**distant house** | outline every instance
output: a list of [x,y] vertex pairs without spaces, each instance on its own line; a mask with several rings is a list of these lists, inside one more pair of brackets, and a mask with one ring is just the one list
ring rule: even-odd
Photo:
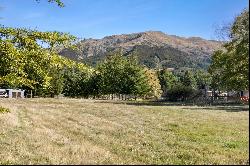
[[249,97],[249,90],[246,90],[241,92],[241,96]]
[[[220,92],[216,91],[214,92],[218,95],[216,96],[228,96],[228,93],[226,92],[218,93]],[[206,95],[211,97],[212,95],[213,97],[213,92],[211,91],[206,91],[207,94]]]
[[168,68],[165,70],[170,71],[174,71],[176,69],[174,68]]
[[[240,91],[242,92],[236,91],[231,91],[218,93],[220,92],[216,91],[214,92],[219,96],[234,96],[243,97],[241,96],[249,97],[249,91],[247,90],[243,91]],[[212,91],[205,91],[207,92],[207,96],[212,96]]]
[[207,91],[207,95],[206,93],[207,96],[212,96],[212,91]]
[[249,97],[249,90],[246,90],[242,91],[232,91],[228,92],[228,95],[231,96],[236,96],[243,97],[241,96]]
[[24,94],[25,90],[17,89],[0,89],[0,98],[24,98]]

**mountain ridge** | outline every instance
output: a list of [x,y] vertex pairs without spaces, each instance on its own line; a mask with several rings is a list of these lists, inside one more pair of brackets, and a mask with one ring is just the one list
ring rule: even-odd
[[[128,55],[134,52],[138,52],[139,56],[140,63],[152,68],[156,67],[158,65],[155,63],[162,63],[163,67],[173,67],[178,68],[182,67],[201,68],[207,68],[211,60],[211,56],[214,51],[220,48],[223,42],[211,40],[207,40],[200,37],[181,37],[174,35],[169,35],[164,33],[160,31],[146,31],[143,32],[127,34],[113,35],[104,37],[101,39],[85,39],[80,41],[77,45],[77,50],[65,49],[61,50],[60,54],[74,60],[81,61],[85,62],[89,64],[94,65],[100,60],[105,58],[109,53],[114,51],[121,50],[124,55]],[[157,56],[159,58],[159,62],[154,62]],[[178,63],[179,60],[183,63]],[[182,62],[186,60],[186,63]]]

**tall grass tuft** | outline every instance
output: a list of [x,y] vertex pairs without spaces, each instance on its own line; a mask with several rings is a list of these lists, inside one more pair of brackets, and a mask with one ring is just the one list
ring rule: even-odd
[[1,106],[0,107],[0,113],[9,113],[10,111],[10,109],[9,108],[5,108]]

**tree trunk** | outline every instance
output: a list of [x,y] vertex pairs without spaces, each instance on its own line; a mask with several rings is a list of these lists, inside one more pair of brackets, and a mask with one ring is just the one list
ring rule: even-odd
[[212,93],[212,97],[210,98],[212,98],[211,102],[213,105],[214,102],[215,92],[213,88]]

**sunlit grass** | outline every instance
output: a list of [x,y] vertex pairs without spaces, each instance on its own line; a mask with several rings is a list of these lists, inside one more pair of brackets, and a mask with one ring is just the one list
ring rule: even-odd
[[231,107],[227,106],[221,107],[175,106],[169,103],[158,104],[127,102],[121,102],[73,99],[26,99],[20,100],[0,99],[0,106],[11,109],[11,112],[4,114],[0,114],[0,163],[3,164],[246,164],[249,160],[249,140],[249,115],[248,106],[242,107]]

